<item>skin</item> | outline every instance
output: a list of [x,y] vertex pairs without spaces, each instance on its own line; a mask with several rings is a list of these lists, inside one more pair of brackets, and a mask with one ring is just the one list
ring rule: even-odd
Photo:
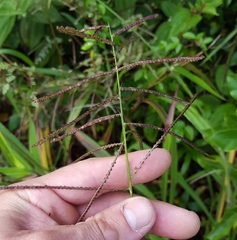
[[[75,224],[95,191],[71,190],[54,190],[48,189],[34,190],[27,189],[12,191],[8,190],[0,192],[0,239],[58,239],[138,239],[142,239],[145,234],[149,233],[173,239],[187,239],[195,235],[199,231],[200,223],[198,216],[194,213],[161,201],[149,200],[143,197],[137,197],[129,198],[129,194],[124,192],[111,192],[101,191],[99,195],[90,208],[82,222]],[[107,172],[114,157],[106,158],[92,158],[62,168],[44,176],[19,183],[16,185],[61,185],[91,187],[99,185]],[[156,149],[133,177],[133,184],[145,183],[157,178],[165,172],[169,166],[171,161],[169,153],[163,149]],[[125,155],[119,157],[115,166],[109,178],[104,187],[109,188],[127,188]],[[134,152],[129,154],[131,169],[135,168],[146,154],[147,150]]]

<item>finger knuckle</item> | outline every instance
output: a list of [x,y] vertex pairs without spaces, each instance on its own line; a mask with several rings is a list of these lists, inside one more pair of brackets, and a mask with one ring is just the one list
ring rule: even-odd
[[91,227],[90,231],[93,235],[94,238],[92,239],[105,239],[103,240],[111,239],[115,239],[113,240],[119,239],[119,233],[117,229],[115,224],[112,224],[107,221],[106,218],[96,218],[92,217],[90,220],[90,227]]

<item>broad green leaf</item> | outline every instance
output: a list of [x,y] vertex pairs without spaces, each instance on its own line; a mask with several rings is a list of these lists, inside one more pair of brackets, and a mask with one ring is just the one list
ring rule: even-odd
[[192,32],[186,32],[183,34],[183,38],[189,39],[193,39],[192,40],[196,38],[195,34]]
[[[147,113],[146,114],[145,119],[145,123],[149,125],[156,125],[158,123],[157,118],[158,117],[156,113],[157,112],[153,112],[155,111],[150,109],[152,108],[147,108],[149,109]],[[144,128],[143,131],[144,132],[144,136],[148,141],[152,143],[156,142],[157,137],[158,135],[158,131],[157,131],[153,129],[148,128]]]
[[1,47],[11,31],[14,25],[15,20],[15,16],[7,17],[9,16],[3,16],[1,17],[0,26],[1,31],[0,38],[0,47]]
[[232,228],[235,228],[237,216],[237,207],[232,208],[226,209],[222,218],[221,221],[215,223],[211,232],[206,235],[206,238],[210,240],[217,240],[226,239],[225,237],[229,238],[228,237]]
[[35,3],[35,0],[18,0],[17,7],[18,11],[22,14],[26,13],[26,12],[28,9],[32,4],[33,3]]
[[161,4],[161,9],[167,17],[171,18],[176,14],[177,10],[177,5],[176,5],[173,3],[169,1],[162,1]]
[[19,115],[20,114],[13,114],[10,118],[8,123],[8,127],[10,131],[12,131],[16,130],[19,126],[21,119]]
[[120,1],[116,1],[114,2],[115,6],[114,4],[116,10],[119,11],[123,11],[125,9],[130,10],[128,11],[124,11],[124,15],[125,14],[127,15],[125,16],[126,18],[130,16],[134,13],[136,1],[138,0],[128,0],[130,1],[124,0],[118,0]]
[[10,89],[10,85],[7,83],[8,84],[4,84],[2,87],[2,94],[5,95],[8,91]]
[[223,104],[215,108],[209,120],[212,125],[213,130],[214,129],[217,129],[222,130],[227,128],[226,122],[229,122],[228,118],[231,116],[236,116],[237,112],[236,108],[233,104],[227,103],[228,104]]
[[181,74],[186,77],[193,82],[200,86],[204,89],[206,90],[215,96],[221,98],[219,99],[223,99],[221,95],[214,89],[205,82],[200,78],[186,70],[186,69],[176,66],[174,69],[174,71]]
[[206,4],[208,4],[214,7],[217,7],[223,4],[223,0],[204,0],[202,1]]
[[227,81],[230,94],[236,101],[237,99],[237,74],[229,74],[227,77]]
[[81,50],[86,51],[90,49],[91,49],[94,44],[94,42],[92,41],[88,41],[86,42],[81,46]]
[[224,151],[237,150],[237,128],[232,128],[234,129],[228,129],[217,131],[215,132],[211,138],[211,140],[215,142],[217,146],[223,150]]
[[190,10],[183,8],[182,9],[178,11],[172,19],[170,23],[171,23],[171,26],[170,37],[172,36],[176,36],[180,33],[186,31],[187,31],[197,25],[200,20],[201,20],[201,15],[191,14]]
[[17,77],[13,75],[11,75],[6,77],[6,82],[10,83],[11,82]]
[[169,38],[170,32],[172,27],[171,22],[165,22],[161,24],[156,32],[157,41],[156,41],[158,45],[162,39],[163,40],[165,41]]
[[188,140],[193,141],[194,139],[194,129],[190,126],[185,126],[184,130],[185,132],[185,136]]
[[220,15],[216,12],[216,8],[213,6],[209,4],[205,4],[205,6],[202,11],[204,13],[217,16]]
[[30,15],[28,15],[20,21],[20,33],[22,41],[27,45],[29,49],[33,49],[41,40],[45,35],[44,29],[44,25],[40,23],[36,22],[31,19],[33,18],[28,16]]
[[44,24],[48,24],[48,18],[53,23],[59,22],[63,21],[63,19],[58,10],[51,4],[49,10],[46,5],[45,8],[43,10],[40,8],[36,9],[36,12],[34,14],[34,21]]
[[[13,0],[2,0],[0,3],[0,16],[9,16],[7,17],[16,15],[20,12],[17,12],[16,7],[16,2]],[[2,21],[2,18],[1,19]]]
[[103,5],[99,3],[98,2],[97,7],[98,12],[99,12],[103,15],[105,15],[106,11],[106,8],[103,6],[105,5]]
[[214,73],[215,75],[215,81],[217,88],[222,94],[223,95],[228,95],[228,88],[226,82],[226,69],[227,71],[225,64],[219,64],[216,68]]
[[8,16],[21,15],[25,13],[30,6],[34,1],[35,0],[2,0],[0,3],[0,16]]

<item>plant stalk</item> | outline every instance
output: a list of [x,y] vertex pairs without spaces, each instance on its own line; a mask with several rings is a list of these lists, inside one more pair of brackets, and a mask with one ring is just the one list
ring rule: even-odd
[[[126,160],[126,165],[128,181],[128,184],[130,196],[131,197],[133,196],[132,181],[130,166],[128,155],[127,143],[126,136],[126,125],[124,119],[123,109],[121,92],[119,75],[118,68],[117,64],[116,53],[114,45],[111,45],[114,59],[116,74],[117,85],[118,89],[118,93],[120,110],[120,116],[122,128],[123,141],[125,154]],[[113,42],[113,38],[110,27],[109,28],[109,32],[112,43]]]

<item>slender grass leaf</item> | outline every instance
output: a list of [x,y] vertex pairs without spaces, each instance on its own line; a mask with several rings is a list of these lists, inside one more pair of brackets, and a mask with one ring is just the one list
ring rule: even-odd
[[29,116],[29,133],[28,131],[29,139],[28,137],[29,141],[29,150],[33,158],[40,164],[40,157],[38,148],[34,148],[30,147],[37,141],[37,135],[35,125],[32,119]]
[[191,73],[185,69],[177,66],[174,69],[174,71],[181,74],[186,77],[193,82],[209,92],[215,96],[221,99],[223,99],[223,98],[216,90],[211,87],[205,82],[200,78]]
[[153,192],[149,190],[149,189],[146,185],[142,184],[138,184],[133,187],[133,188],[145,197],[149,198],[150,199],[156,200],[157,199],[153,193]]
[[11,166],[16,167],[24,168],[40,175],[45,174],[45,170],[38,164],[32,156],[31,154],[19,140],[7,129],[5,127],[1,122],[0,124],[0,131],[1,137],[2,143],[1,141],[0,147],[6,159]]
[[14,152],[11,145],[6,139],[2,133],[0,131],[0,148],[1,150],[3,155],[7,161],[10,166],[15,166],[19,168],[24,168],[25,166],[26,165],[22,163],[19,158]]
[[4,168],[0,168],[0,173],[14,179],[20,180],[18,179],[28,176],[33,173],[30,171],[26,171],[28,170],[24,169],[17,167],[18,168],[14,167],[8,167]]
[[208,210],[199,196],[189,185],[185,180],[182,175],[178,172],[177,173],[177,178],[178,184],[180,184],[185,191],[187,193],[191,196],[203,211],[207,216],[211,222],[214,222],[214,220],[212,216]]
[[[89,151],[94,150],[92,149],[96,149],[102,146],[99,145],[99,144],[86,134],[84,132],[80,131],[75,134],[76,139]],[[97,157],[104,157],[111,156],[108,152],[108,151],[102,149],[101,151],[97,152],[96,152],[93,154]]]
[[[30,66],[34,66],[34,63],[24,54],[16,50],[8,49],[0,49],[0,54],[6,54],[14,56],[20,59]],[[0,40],[0,47],[1,45],[1,38]]]
[[228,34],[218,46],[217,45],[215,49],[214,47],[214,50],[204,59],[200,65],[202,66],[205,63],[209,60],[210,60],[212,56],[213,56],[226,45],[228,41],[229,41],[235,36],[237,32],[237,28],[235,29]]

